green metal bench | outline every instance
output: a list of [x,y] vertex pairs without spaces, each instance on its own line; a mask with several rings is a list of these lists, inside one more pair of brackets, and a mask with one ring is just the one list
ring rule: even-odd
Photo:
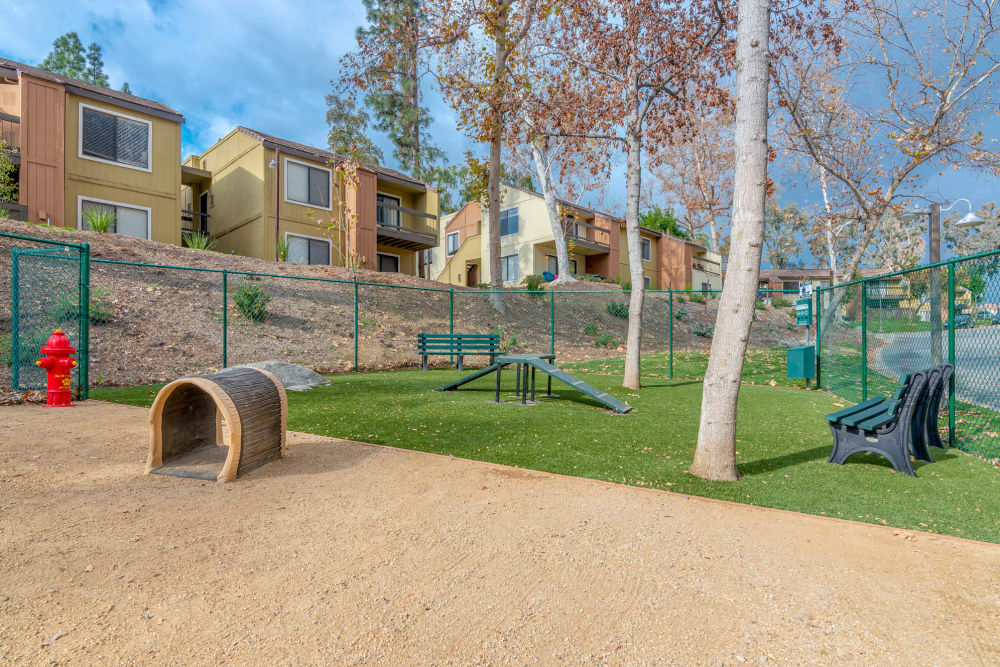
[[[923,411],[918,409],[928,398],[927,387],[928,373],[940,373],[940,368],[925,372],[919,372],[901,377],[901,383],[891,398],[875,398],[826,416],[833,433],[833,449],[828,461],[841,465],[853,454],[865,451],[877,453],[889,460],[895,470],[916,477],[909,455],[912,447],[915,458],[920,460],[931,461],[923,434]],[[920,437],[913,438],[915,429],[920,429]]]
[[418,333],[417,340],[418,353],[421,357],[421,364],[422,370],[428,370],[428,357],[432,355],[446,355],[452,357],[457,357],[457,370],[464,370],[464,355],[484,355],[489,356],[489,365],[494,364],[496,356],[501,352],[500,338],[499,334],[456,334]]

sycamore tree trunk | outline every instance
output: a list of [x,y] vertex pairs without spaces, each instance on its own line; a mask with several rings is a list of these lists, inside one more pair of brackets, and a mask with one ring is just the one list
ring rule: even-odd
[[[500,249],[501,241],[500,218],[501,196],[500,192],[502,145],[504,124],[503,112],[499,107],[503,104],[503,100],[496,100],[493,110],[492,127],[489,144],[488,195],[490,279],[491,289],[491,303],[498,312],[503,313],[503,285]],[[495,56],[494,81],[498,89],[507,76],[507,60],[508,52],[507,43],[505,39],[509,17],[506,6],[502,6],[497,19],[497,34],[495,42]]]
[[557,263],[558,283],[575,281],[572,275],[567,247],[561,218],[560,218],[554,190],[552,175],[552,153],[541,146],[539,140],[532,140],[531,145],[532,155],[542,192],[555,244]]
[[737,92],[735,130],[735,165],[732,234],[726,279],[719,307],[708,367],[705,374],[700,422],[696,451],[690,473],[709,480],[734,481],[739,478],[735,456],[737,408],[745,354],[754,312],[763,243],[768,151],[767,137],[768,105],[770,0],[740,0],[739,7],[736,54],[737,70]]
[[629,120],[626,135],[626,237],[629,256],[629,263],[631,284],[623,386],[632,389],[641,389],[640,358],[641,350],[642,316],[645,292],[643,266],[641,252],[638,211],[641,186],[641,137],[638,130],[639,121],[636,116]]

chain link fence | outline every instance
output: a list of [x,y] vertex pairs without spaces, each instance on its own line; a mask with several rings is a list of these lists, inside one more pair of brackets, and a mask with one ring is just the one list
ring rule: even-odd
[[819,327],[818,358],[820,387],[854,402],[892,394],[901,376],[947,362],[954,363],[956,368],[946,406],[951,444],[989,459],[1000,458],[1000,311],[1000,250],[821,289],[818,295],[817,323]]
[[92,300],[87,298],[88,248],[86,244],[71,244],[0,233],[0,388],[10,388],[18,392],[46,390],[46,374],[35,363],[41,356],[40,350],[54,330],[62,329],[77,348],[78,365],[72,370],[72,385],[74,396],[79,399],[87,397],[88,328],[95,315]]
[[[419,367],[417,333],[497,333],[506,352],[548,352],[556,354],[560,363],[624,357],[630,293],[606,285],[582,284],[571,289],[490,291],[477,289],[404,285],[95,259],[86,263],[88,362],[85,369],[91,385],[133,385],[167,381],[186,374],[213,372],[223,367],[270,359],[299,363],[322,373],[358,372]],[[22,238],[16,254],[12,239],[0,270],[3,283],[0,350],[11,351],[11,305],[20,312],[23,324],[37,339],[62,326],[75,344],[84,338],[79,302],[81,249]],[[644,297],[642,354],[661,354],[671,362],[655,362],[673,374],[673,350],[707,352],[714,330],[716,292],[649,290]],[[787,301],[779,308],[767,308],[768,320],[755,327],[756,345],[777,349],[798,343],[802,333],[790,324],[791,302]],[[9,386],[17,368],[21,388],[44,388],[44,377],[33,365],[42,342],[22,335],[19,344],[30,364],[3,364],[0,385]],[[12,257],[16,257],[25,280],[31,283],[31,301],[14,299],[12,289]],[[455,360],[443,355],[429,359],[432,365],[447,365]],[[485,357],[469,356],[469,366],[485,362]]]

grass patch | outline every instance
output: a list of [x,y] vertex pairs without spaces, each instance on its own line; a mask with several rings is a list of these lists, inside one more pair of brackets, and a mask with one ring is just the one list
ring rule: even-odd
[[[787,348],[766,348],[748,351],[745,357],[744,368],[744,383],[768,385],[772,380],[779,386],[802,386],[804,380],[787,378]],[[703,379],[710,354],[701,351],[686,350],[674,352],[674,379]],[[564,364],[563,367],[574,372],[622,377],[624,372],[624,357],[617,357]],[[644,379],[669,379],[669,353],[644,353],[641,357],[641,374]]]
[[[826,394],[781,387],[744,386],[741,392],[738,428],[738,462],[744,477],[739,483],[712,483],[686,474],[694,452],[702,390],[699,382],[658,380],[647,374],[645,388],[637,392],[621,389],[620,378],[581,373],[580,378],[630,403],[635,409],[630,416],[612,416],[581,394],[559,384],[555,389],[562,396],[531,407],[492,404],[494,377],[481,378],[457,392],[439,393],[434,389],[464,374],[452,370],[408,371],[333,376],[331,384],[305,393],[289,393],[289,429],[535,469],[814,514],[1000,542],[1000,474],[990,464],[954,450],[932,452],[936,464],[915,463],[920,479],[894,473],[885,460],[870,454],[858,455],[843,467],[826,464],[832,439],[822,415],[847,404]],[[138,387],[92,389],[93,398],[148,407],[161,385]],[[504,396],[510,401],[514,374],[504,373]],[[776,363],[775,352],[747,362],[751,365]],[[683,363],[697,368],[696,353]]]

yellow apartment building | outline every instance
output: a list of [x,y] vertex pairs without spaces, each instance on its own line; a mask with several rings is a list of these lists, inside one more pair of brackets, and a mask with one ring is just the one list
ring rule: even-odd
[[[526,275],[557,274],[555,244],[543,196],[538,193],[506,183],[502,185],[501,236],[501,267],[505,287],[518,286]],[[560,199],[559,204],[573,275],[596,275],[605,280],[631,281],[624,219]],[[456,213],[443,219],[439,245],[431,254],[431,277],[453,285],[470,286],[490,282],[488,212],[477,202],[470,202]],[[640,228],[640,240],[646,286],[651,289],[722,289],[721,257],[701,246],[652,229]]]
[[[360,268],[425,276],[424,251],[438,244],[438,191],[398,171],[367,164],[359,165],[357,189],[345,188],[332,167],[343,159],[328,151],[287,140],[239,126],[201,154],[189,156],[182,165],[185,181],[181,196],[185,215],[185,233],[201,231],[216,240],[218,251],[271,260],[277,259],[280,245],[286,246],[288,262],[341,266],[350,265],[352,255]],[[346,231],[336,228],[338,202],[343,202],[358,219]]]
[[181,174],[177,166],[180,158],[182,114],[164,104],[73,79],[10,60],[0,59],[0,134],[17,171],[18,199],[3,205],[15,219],[64,227],[87,229],[86,214],[89,209],[104,209],[112,214],[111,231],[128,236],[181,244],[180,209]]

